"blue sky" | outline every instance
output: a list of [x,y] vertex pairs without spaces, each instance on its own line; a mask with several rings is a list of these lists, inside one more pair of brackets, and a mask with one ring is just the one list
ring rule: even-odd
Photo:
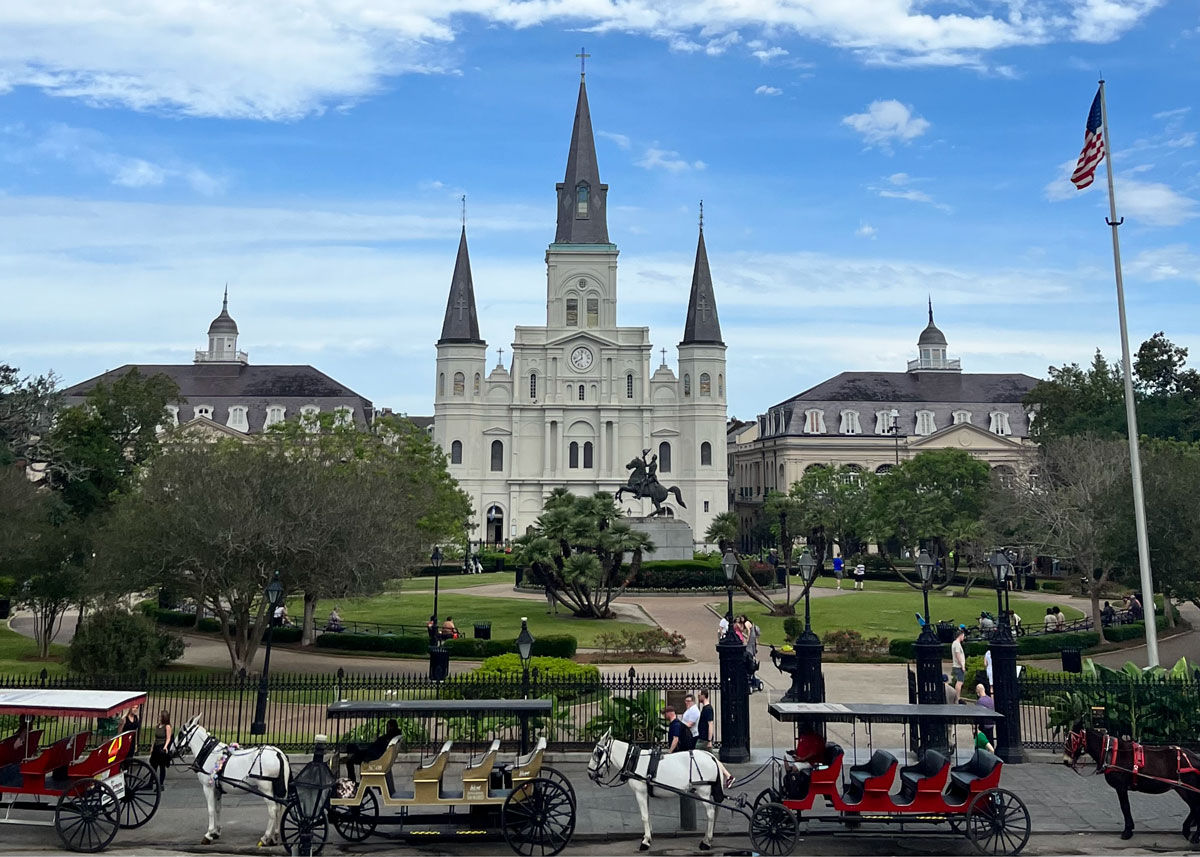
[[745,418],[841,370],[902,369],[923,324],[926,295],[965,370],[1044,372],[1048,364],[1088,360],[1095,346],[1119,353],[1104,178],[1082,193],[1068,183],[1099,72],[1106,74],[1133,346],[1158,329],[1181,345],[1200,348],[1200,106],[1200,14],[1195,3],[1152,0],[624,0],[415,0],[254,2],[171,0],[46,1],[0,5],[0,269],[8,311],[0,319],[0,358],[34,374],[53,369],[69,384],[125,362],[187,362],[203,340],[226,280],[243,347],[253,363],[312,363],[386,408],[431,413],[434,351],[457,244],[460,193],[468,194],[468,231],[483,337],[508,351],[514,325],[543,323],[545,292],[544,252],[554,233],[554,183],[562,178],[578,80],[578,47],[587,46],[589,91],[602,177],[609,185],[609,233],[620,248],[619,322],[646,326],[671,363],[683,326],[700,199],[729,363],[729,413]]

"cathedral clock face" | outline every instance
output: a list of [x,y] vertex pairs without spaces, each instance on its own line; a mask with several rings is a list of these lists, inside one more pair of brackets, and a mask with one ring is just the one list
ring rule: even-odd
[[570,359],[572,366],[577,370],[582,371],[586,370],[592,365],[593,357],[591,350],[584,346],[578,346],[571,352]]

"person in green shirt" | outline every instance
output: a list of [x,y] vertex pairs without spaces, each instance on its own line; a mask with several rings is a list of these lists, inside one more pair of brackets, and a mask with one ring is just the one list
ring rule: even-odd
[[974,745],[976,749],[983,749],[994,754],[995,748],[984,731],[981,726],[976,726],[976,733],[974,741]]

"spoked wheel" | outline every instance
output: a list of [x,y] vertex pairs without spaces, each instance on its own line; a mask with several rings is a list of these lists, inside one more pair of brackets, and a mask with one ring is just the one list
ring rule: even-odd
[[764,802],[755,808],[751,817],[749,834],[756,851],[769,855],[790,855],[798,839],[798,822],[795,814],[783,804],[776,802]]
[[505,840],[515,853],[524,857],[550,857],[562,851],[572,838],[576,821],[575,805],[570,792],[557,781],[542,777],[538,777],[513,790],[502,805],[500,823]]
[[1003,789],[991,789],[976,796],[970,803],[965,821],[966,834],[979,853],[995,855],[1016,855],[1023,849],[1029,838],[1031,830],[1030,816],[1024,802],[1010,791]]
[[153,817],[159,805],[161,797],[161,785],[151,766],[142,760],[129,758],[123,763],[122,770],[124,777],[124,794],[120,800],[119,824],[122,829],[133,829],[141,827]]
[[769,803],[778,803],[782,799],[780,794],[774,787],[769,787],[762,790],[756,797],[752,806],[753,810],[757,810],[761,805]]
[[576,795],[572,785],[566,775],[557,769],[550,766],[543,765],[540,771],[539,776],[557,783],[565,788],[569,795],[573,806],[577,805]]
[[313,819],[303,819],[298,801],[293,798],[286,806],[280,823],[280,834],[285,852],[289,855],[320,855],[328,838],[328,820],[325,811]]
[[115,836],[119,826],[120,802],[112,788],[98,780],[85,779],[74,781],[60,797],[56,806],[54,824],[60,838],[65,846],[72,851],[91,853],[101,851],[109,845]]
[[334,827],[342,838],[350,842],[362,842],[375,832],[379,815],[379,802],[374,790],[369,788],[364,792],[361,802],[356,806],[330,806],[330,818]]

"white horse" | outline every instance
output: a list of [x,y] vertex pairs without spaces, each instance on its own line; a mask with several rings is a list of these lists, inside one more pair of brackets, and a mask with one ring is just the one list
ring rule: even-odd
[[204,795],[208,811],[208,828],[202,844],[210,844],[221,835],[220,817],[222,786],[226,785],[263,795],[268,785],[275,800],[265,797],[268,813],[267,827],[259,841],[258,846],[277,845],[280,841],[280,824],[290,779],[290,766],[286,755],[276,747],[269,745],[240,749],[218,741],[199,725],[200,715],[196,714],[174,737],[168,751],[181,758],[185,749],[193,755],[191,769],[196,773]]
[[[639,851],[649,851],[652,837],[648,800],[650,787],[665,786],[678,791],[695,795],[704,804],[707,816],[707,830],[699,846],[701,850],[711,850],[717,809],[714,801],[714,790],[727,774],[714,755],[704,749],[662,755],[653,778],[648,777],[652,753],[613,738],[610,729],[600,739],[594,748],[588,766],[589,777],[599,785],[609,787],[626,782],[635,795],[644,828],[644,835]],[[677,794],[663,787],[655,797]],[[723,793],[718,789],[716,800],[723,800]]]

